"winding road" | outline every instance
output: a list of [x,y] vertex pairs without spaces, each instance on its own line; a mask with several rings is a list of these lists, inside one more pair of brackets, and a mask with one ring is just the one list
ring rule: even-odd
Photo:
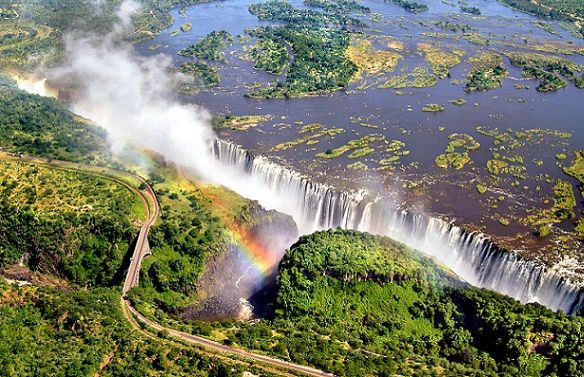
[[[152,337],[155,336],[143,330],[145,325],[157,332],[162,332],[181,341],[202,347],[211,354],[229,358],[233,361],[243,358],[265,366],[264,369],[271,373],[286,376],[292,375],[284,371],[294,372],[317,377],[334,377],[334,375],[317,369],[289,362],[268,356],[225,345],[205,338],[165,327],[145,317],[132,306],[126,294],[138,284],[140,268],[143,258],[150,253],[148,241],[148,234],[152,226],[156,221],[160,212],[159,204],[155,193],[151,186],[142,178],[129,172],[78,163],[55,160],[48,160],[36,157],[0,151],[0,159],[25,162],[42,165],[57,169],[75,171],[93,175],[110,180],[122,185],[139,197],[143,204],[146,215],[137,238],[123,286],[121,300],[124,314],[134,328]],[[135,184],[130,184],[124,177]],[[136,320],[143,325],[139,326]]]
[[130,305],[129,301],[125,297],[128,291],[138,284],[140,267],[143,259],[150,251],[147,238],[150,229],[157,219],[160,210],[158,201],[154,192],[150,185],[143,179],[137,176],[132,176],[145,188],[141,190],[131,187],[131,191],[138,195],[143,203],[146,214],[145,222],[141,227],[138,237],[136,241],[134,250],[123,286],[122,293],[126,305]]
[[146,218],[144,223],[141,228],[134,250],[123,287],[123,294],[122,299],[123,303],[129,312],[142,323],[155,330],[164,332],[173,337],[178,338],[184,341],[202,346],[207,349],[226,354],[236,355],[275,367],[286,369],[312,376],[321,377],[333,377],[333,374],[327,373],[314,368],[292,363],[275,358],[224,345],[220,343],[201,337],[182,332],[169,328],[164,327],[157,323],[145,317],[134,308],[126,296],[127,292],[138,284],[138,280],[141,263],[144,257],[150,252],[147,239],[150,228],[156,221],[160,211],[159,204],[155,194],[150,185],[143,178],[136,176],[132,176],[145,187],[142,191],[132,187],[130,189],[140,197],[145,207],[146,213]]
[[251,352],[245,350],[224,345],[220,343],[201,337],[161,326],[161,325],[145,317],[134,308],[126,296],[127,292],[138,284],[138,280],[141,263],[144,257],[150,252],[147,239],[150,228],[156,221],[160,211],[159,204],[155,194],[151,187],[145,180],[140,177],[133,175],[134,179],[140,182],[144,189],[140,190],[133,187],[129,187],[133,192],[139,195],[145,207],[146,213],[146,218],[144,223],[141,228],[134,250],[123,287],[122,298],[123,304],[132,315],[141,322],[154,330],[164,332],[173,337],[178,338],[189,343],[196,344],[210,350],[224,354],[229,354],[234,355],[269,365],[273,367],[282,368],[312,376],[321,377],[334,377],[334,375],[314,368],[292,363],[268,356]]
[[[216,355],[244,358],[272,368],[267,370],[272,373],[291,376],[283,370],[319,377],[334,377],[334,375],[317,369],[289,362],[268,356],[225,345],[208,339],[165,327],[145,317],[134,308],[127,297],[127,292],[138,284],[140,268],[143,258],[151,252],[148,243],[148,234],[152,225],[156,222],[160,212],[159,203],[152,187],[142,178],[129,172],[83,164],[56,160],[49,160],[25,155],[0,152],[0,159],[6,159],[16,161],[24,161],[63,170],[76,171],[101,177],[115,182],[122,185],[139,197],[143,204],[146,213],[145,220],[141,227],[133,252],[123,286],[121,299],[125,315],[135,328],[144,332],[140,327],[136,325],[135,319],[155,331],[165,333],[170,336],[188,343],[200,346]],[[137,184],[134,185],[123,179],[125,177]]]

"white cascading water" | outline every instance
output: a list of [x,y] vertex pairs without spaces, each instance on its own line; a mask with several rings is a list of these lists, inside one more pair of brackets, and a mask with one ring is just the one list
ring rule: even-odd
[[538,302],[553,310],[561,310],[572,315],[584,307],[584,289],[556,271],[531,261],[520,259],[513,253],[502,250],[488,240],[483,234],[466,232],[462,228],[440,219],[406,210],[398,210],[385,200],[368,198],[366,191],[350,192],[340,191],[326,185],[312,181],[299,173],[271,161],[263,156],[254,156],[233,143],[217,139],[212,145],[213,154],[221,164],[246,176],[251,186],[270,190],[272,198],[280,199],[267,201],[265,195],[254,198],[266,207],[291,215],[297,223],[301,233],[306,234],[319,230],[339,227],[358,230],[390,237],[436,258],[469,283],[475,286],[491,289],[524,302]]
[[15,77],[17,85],[20,89],[24,90],[29,93],[49,97],[58,98],[59,94],[58,91],[50,87],[47,83],[47,78],[33,78],[21,76]]

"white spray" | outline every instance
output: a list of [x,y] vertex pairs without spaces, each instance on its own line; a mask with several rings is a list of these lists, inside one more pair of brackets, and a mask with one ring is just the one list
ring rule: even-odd
[[[95,121],[109,131],[115,150],[129,144],[158,152],[180,165],[194,168],[204,179],[227,186],[245,197],[257,200],[265,207],[292,215],[303,233],[332,226],[340,226],[389,235],[438,257],[472,283],[506,293],[523,301],[537,300],[555,309],[560,308],[571,311],[582,306],[584,297],[576,287],[550,271],[520,261],[510,254],[505,258],[492,250],[482,238],[461,234],[459,229],[438,220],[418,217],[375,205],[361,197],[337,192],[328,187],[310,182],[296,173],[278,167],[263,158],[254,158],[228,144],[214,142],[215,138],[209,124],[209,114],[200,107],[182,104],[174,100],[173,88],[180,77],[171,74],[172,60],[163,55],[148,58],[137,56],[130,45],[119,41],[120,28],[116,27],[111,35],[104,38],[69,35],[66,40],[66,65],[51,73],[57,77],[74,77],[80,85],[72,110]],[[131,1],[125,1],[121,6],[120,20],[127,23],[136,8]],[[513,281],[513,273],[520,280]]]

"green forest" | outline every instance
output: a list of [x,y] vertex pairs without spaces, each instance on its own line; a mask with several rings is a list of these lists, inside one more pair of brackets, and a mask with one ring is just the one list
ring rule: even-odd
[[166,311],[173,312],[178,308],[193,303],[196,298],[196,288],[198,279],[208,258],[224,251],[229,241],[219,220],[198,197],[198,193],[194,190],[175,190],[164,180],[151,176],[150,181],[155,190],[161,206],[161,217],[150,232],[149,239],[153,255],[145,259],[142,265],[140,285],[132,291],[130,296],[135,303],[145,302]]
[[259,36],[258,41],[252,48],[250,52],[250,57],[254,63],[254,68],[260,70],[275,74],[281,74],[284,69],[289,63],[289,58],[284,41],[280,41],[273,39],[267,34],[265,37]]
[[191,321],[189,328],[198,333],[214,334],[222,332],[225,343],[265,352],[287,360],[311,365],[341,376],[390,376],[394,375],[447,376],[580,376],[584,366],[584,341],[579,335],[584,324],[584,317],[570,317],[560,312],[555,313],[538,304],[523,305],[513,299],[494,292],[469,286],[433,260],[393,240],[352,231],[328,230],[303,237],[287,251],[280,265],[275,313],[272,319],[249,324],[227,322],[222,325]]
[[[140,335],[133,329],[122,314],[118,288],[72,289],[66,286],[21,286],[9,285],[0,279],[0,375],[7,377],[38,376],[120,376],[137,377],[166,375],[171,376],[228,377],[241,376],[244,370],[259,374],[253,366],[225,364],[223,360],[205,355],[191,347],[172,342]],[[271,376],[262,371],[262,376]]]
[[575,63],[569,60],[558,57],[532,53],[508,52],[507,54],[512,65],[516,67],[522,68],[522,75],[526,77],[535,78],[539,79],[539,84],[536,89],[541,92],[555,91],[566,86],[566,82],[562,77],[574,82],[575,86],[583,90],[584,88],[584,73],[584,66]]
[[185,75],[189,78],[179,89],[180,93],[191,94],[197,94],[202,89],[218,85],[220,81],[220,76],[216,67],[201,61],[194,62],[184,62],[179,68],[179,72]]
[[428,10],[428,6],[426,4],[420,3],[414,1],[402,0],[385,0],[391,3],[395,4],[410,12],[415,13],[423,12]]
[[479,56],[476,63],[467,75],[467,79],[464,90],[468,92],[483,90],[488,90],[495,89],[501,86],[501,81],[508,73],[508,72],[504,65],[502,57],[500,55],[493,53],[486,53]]
[[[346,11],[358,10],[362,10],[348,4],[344,4],[338,3],[336,7],[330,6],[320,7],[326,12],[321,12],[309,9],[298,9],[286,1],[278,0],[271,0],[263,3],[254,3],[249,6],[250,13],[257,16],[260,20],[273,21],[279,21],[295,25],[319,25],[364,26],[364,23],[358,19],[345,14]],[[314,2],[306,5],[315,6]]]
[[[583,369],[584,343],[576,334],[584,323],[582,317],[570,318],[561,313],[554,313],[537,304],[523,305],[514,300],[491,291],[474,288],[459,282],[445,270],[418,253],[392,240],[349,231],[327,231],[303,238],[291,248],[281,263],[276,319],[311,323],[315,332],[322,336],[328,333],[318,329],[321,323],[328,324],[331,337],[343,334],[348,342],[367,351],[389,356],[392,349],[406,357],[400,361],[381,357],[375,359],[375,366],[365,364],[366,370],[377,370],[372,374],[397,373],[409,375],[418,368],[428,374],[443,368],[454,375],[470,374],[483,375],[543,375],[576,376]],[[418,357],[423,364],[417,368],[411,359]],[[352,365],[355,375],[359,375],[360,365]],[[320,324],[313,323],[318,317]]]
[[327,12],[331,13],[342,12],[340,13],[359,12],[366,13],[370,12],[370,8],[361,4],[355,0],[304,0],[304,4],[308,6],[313,7],[320,8]]
[[[276,45],[290,44],[294,58],[289,65],[284,82],[278,81],[274,85],[254,88],[246,95],[252,98],[271,98],[296,97],[315,92],[325,92],[337,90],[347,86],[357,71],[357,66],[346,56],[345,52],[349,45],[349,34],[343,30],[324,27],[273,27],[269,26],[246,30],[248,34],[261,40],[271,40]],[[268,54],[262,59],[273,59],[268,62],[256,60],[256,65],[261,65],[271,72],[282,69],[285,50]]]
[[228,43],[233,42],[233,36],[224,30],[214,31],[210,33],[205,37],[196,43],[189,46],[179,51],[178,54],[184,56],[191,56],[210,61],[226,62],[225,52],[224,51]]
[[[437,262],[393,240],[351,231],[329,230],[303,237],[289,249],[281,263],[273,316],[253,323],[211,323],[182,319],[178,326],[212,338],[221,333],[223,343],[262,352],[345,376],[382,375],[578,376],[582,369],[584,344],[579,335],[584,319],[553,312],[537,304],[522,305],[515,300],[493,292],[470,287]],[[107,178],[54,167],[12,156],[2,162],[0,216],[0,266],[13,274],[23,273],[10,267],[23,259],[26,268],[42,276],[53,276],[53,283],[40,282],[20,287],[2,284],[0,332],[19,336],[4,336],[0,342],[2,376],[43,374],[66,375],[92,374],[101,369],[100,375],[120,375],[129,367],[138,375],[155,375],[162,371],[179,374],[196,373],[215,376],[240,375],[241,371],[184,348],[149,341],[131,333],[120,312],[118,291],[130,246],[136,234],[136,222],[145,215],[133,193]],[[230,241],[219,218],[208,209],[208,201],[200,191],[181,188],[172,181],[172,172],[151,170],[148,179],[160,200],[162,215],[149,236],[153,254],[143,262],[140,286],[129,297],[151,316],[176,327],[176,313],[195,301],[196,283],[208,258],[222,252]],[[33,117],[27,122],[6,121],[1,128],[27,136],[40,135],[50,139],[65,126],[92,135],[93,126],[77,120],[55,101],[23,94],[16,88],[4,87],[6,93],[22,100],[19,106],[7,107],[12,119],[21,119],[33,105]],[[20,149],[52,157],[53,150],[60,151],[63,142],[55,141],[52,149]],[[94,152],[90,149],[69,158],[86,161]],[[37,122],[45,118],[54,120],[55,128],[45,128]],[[577,162],[568,172],[579,178]],[[55,363],[64,354],[74,355],[65,362]],[[95,132],[102,140],[105,135],[96,127]],[[247,216],[243,206],[238,216]]]
[[116,286],[123,277],[123,258],[128,251],[137,230],[130,222],[144,219],[142,205],[128,189],[116,183],[74,171],[68,171],[22,161],[0,161],[0,190],[1,194],[0,209],[0,268],[9,266],[23,259],[30,270],[55,274],[83,286]]
[[509,6],[537,16],[560,20],[566,20],[570,21],[577,20],[584,21],[584,3],[579,0],[540,0],[536,2],[528,0],[498,0],[501,2]]
[[10,85],[6,85],[6,79],[4,84],[0,83],[0,146],[8,151],[16,153],[27,153],[39,156],[70,161],[93,162],[103,161],[108,150],[107,137],[106,132],[101,128],[78,116],[71,113],[62,102],[50,98],[29,94]]
[[[206,356],[192,347],[164,341],[164,334],[153,334],[157,340],[147,338],[132,330],[121,309],[120,290],[129,261],[131,248],[145,215],[143,204],[138,197],[114,178],[101,173],[100,167],[88,174],[64,165],[2,152],[0,158],[0,270],[3,276],[0,281],[0,375],[5,376],[117,376],[195,375],[200,376],[241,376],[244,370],[257,373],[252,366],[226,364],[221,360]],[[104,151],[106,133],[101,129],[79,120],[57,101],[27,94],[13,87],[2,87],[3,103],[0,120],[3,147],[9,150],[53,158],[95,162],[94,152],[111,159]],[[210,245],[221,239],[216,221],[208,212],[182,196],[159,191],[169,201],[192,203],[178,211],[163,207],[163,219],[150,236],[157,258],[149,258],[152,280],[161,292],[170,289],[186,291],[193,286]],[[70,133],[80,140],[95,140],[94,148],[80,146],[74,153],[66,153],[69,140],[58,137]],[[33,143],[12,145],[14,132],[23,140],[45,139],[51,141],[50,147],[41,149]],[[164,178],[153,173],[150,178],[153,184],[164,182]],[[18,284],[8,284],[4,278],[17,280]],[[184,253],[183,259],[175,257],[177,252]]]
[[[208,266],[247,236],[267,250],[280,237],[298,238],[296,225],[290,216],[269,210],[224,188],[194,181],[163,157],[140,149],[140,163],[112,154],[105,129],[71,112],[63,101],[25,93],[8,77],[0,75],[0,376],[272,376],[262,364],[181,343],[164,330],[158,332],[130,321],[120,297],[135,243],[147,213],[139,191],[153,189],[161,211],[147,238],[152,253],[140,264],[140,283],[125,296],[141,314],[162,324],[231,346],[322,370],[340,376],[527,376],[576,377],[584,374],[584,313],[570,316],[535,303],[523,304],[509,297],[468,285],[440,262],[394,240],[355,231],[333,229],[302,236],[287,250],[278,267],[267,316],[242,323],[235,320],[207,321],[188,317],[189,310],[201,302],[201,281]],[[376,31],[370,35],[355,31],[366,26],[364,21],[395,26],[404,37],[426,23],[437,34],[471,39],[473,26],[440,20],[433,23],[421,15],[401,16],[407,12],[420,13],[428,10],[427,1],[383,0],[400,15],[391,21],[356,0],[305,0],[297,8],[287,1],[270,0],[249,5],[249,13],[266,22],[235,37],[225,30],[212,31],[202,38],[189,38],[192,24],[171,36],[186,42],[178,52],[181,65],[168,70],[183,75],[182,94],[194,94],[220,84],[219,72],[235,59],[270,74],[260,83],[238,85],[249,99],[293,98],[351,89],[360,73],[373,83],[375,77],[351,59],[350,53],[363,43],[362,52],[372,65],[390,57],[414,47]],[[0,69],[30,71],[35,65],[61,63],[64,35],[79,29],[103,36],[114,31],[121,0],[0,0]],[[525,78],[538,80],[536,91],[554,92],[571,85],[584,89],[584,66],[551,54],[559,52],[546,45],[536,52],[528,43],[518,51],[493,51],[497,38],[490,38],[478,52],[465,55],[469,64],[458,81],[470,99],[474,92],[499,88],[513,66]],[[584,241],[584,222],[579,214],[584,180],[584,152],[563,150],[552,163],[569,176],[551,183],[552,203],[540,226],[529,228],[543,241],[560,221],[572,223],[562,235],[575,234]],[[344,132],[343,124],[328,126],[262,110],[262,102],[238,98],[255,109],[245,115],[228,112],[215,117],[212,125],[217,133],[263,131],[260,123],[274,120],[273,133],[298,126],[300,138],[273,147],[283,150],[319,142],[313,135],[332,136]],[[119,38],[132,43],[151,38],[173,25],[173,8],[183,17],[188,6],[212,0],[136,0],[141,7]],[[583,0],[498,0],[514,8],[566,24],[584,21]],[[372,157],[375,135],[364,134],[365,128],[378,128],[373,119],[361,119],[346,145],[329,145],[311,154],[323,159]],[[437,167],[458,171],[471,161],[470,155],[484,140],[450,130],[446,148],[435,160]],[[419,103],[424,116],[439,116],[466,103],[465,98]],[[482,20],[481,10],[462,1],[442,1],[463,14],[457,20]],[[486,162],[492,177],[515,172],[503,157]],[[426,54],[415,52],[427,67],[395,67],[403,78],[434,67]],[[483,181],[470,187],[487,196],[496,191]],[[400,128],[405,141],[391,140],[405,148],[410,129]],[[129,173],[142,175],[149,184],[132,182]],[[164,52],[167,46],[157,43],[154,48]],[[444,67],[442,78],[451,78]]]

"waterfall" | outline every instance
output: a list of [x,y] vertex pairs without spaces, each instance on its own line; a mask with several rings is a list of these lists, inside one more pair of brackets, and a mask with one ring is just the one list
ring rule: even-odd
[[561,310],[572,315],[584,307],[584,289],[556,270],[533,261],[522,259],[514,253],[501,249],[481,233],[465,231],[460,227],[441,219],[407,210],[398,209],[388,201],[377,197],[373,198],[364,190],[354,192],[337,190],[330,186],[316,182],[261,155],[255,156],[233,143],[217,139],[212,146],[213,154],[222,165],[226,165],[244,177],[248,186],[257,187],[259,192],[270,191],[271,200],[261,193],[254,198],[269,209],[274,209],[293,216],[301,233],[306,234],[319,230],[339,227],[357,230],[390,237],[437,259],[469,283],[475,286],[494,290],[523,302],[538,302],[553,310]]
[[47,97],[59,98],[59,91],[50,86],[46,78],[42,78],[31,76],[16,76],[14,78],[19,89],[21,89],[29,93]]

